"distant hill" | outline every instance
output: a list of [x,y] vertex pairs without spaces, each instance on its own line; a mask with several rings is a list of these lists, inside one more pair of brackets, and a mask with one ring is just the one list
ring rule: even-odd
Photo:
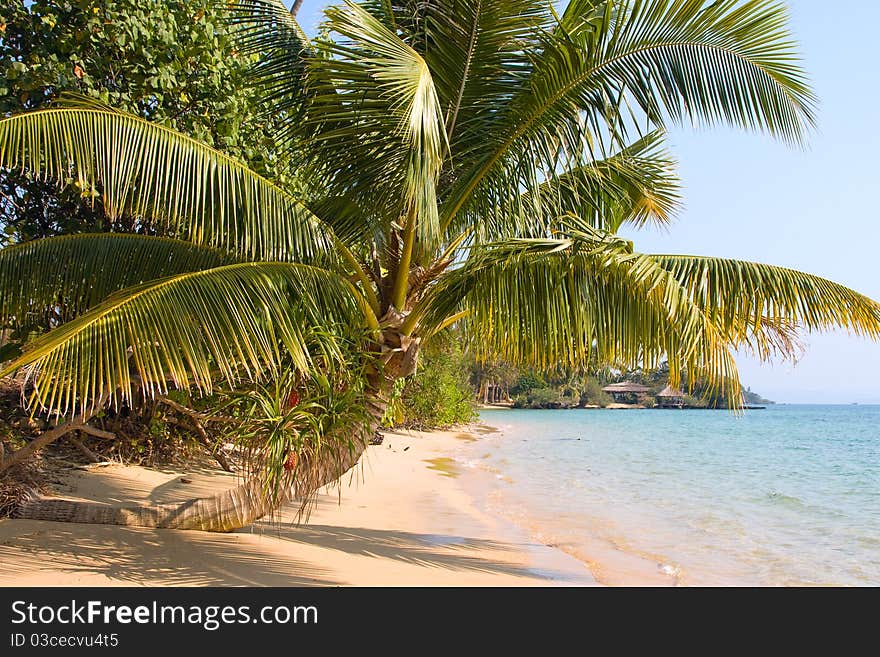
[[749,387],[743,393],[743,400],[746,405],[771,405],[776,403],[774,401],[766,399],[757,393],[753,392]]

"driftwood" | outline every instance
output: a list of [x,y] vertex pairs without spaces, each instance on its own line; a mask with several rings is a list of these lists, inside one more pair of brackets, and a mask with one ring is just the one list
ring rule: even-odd
[[71,435],[66,438],[70,442],[80,450],[91,463],[98,463],[105,460],[86,446],[81,440],[75,437],[75,435]]
[[[202,423],[204,421],[227,421],[227,418],[216,418],[199,413],[167,398],[159,398],[158,401],[183,414],[189,419],[191,427],[196,433],[198,441],[208,450],[223,469],[228,472],[234,472],[234,468],[225,455],[220,449],[215,448]],[[186,426],[179,422],[173,419],[172,421],[180,426]]]
[[77,416],[68,422],[46,431],[23,447],[13,452],[0,461],[0,474],[17,464],[30,457],[38,451],[71,432],[82,428],[93,415],[93,411],[86,411],[81,415]]

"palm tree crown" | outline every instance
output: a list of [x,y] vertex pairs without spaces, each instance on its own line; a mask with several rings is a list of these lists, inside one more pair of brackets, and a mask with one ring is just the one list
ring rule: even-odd
[[244,53],[260,53],[252,79],[265,90],[263,111],[285,118],[277,143],[289,165],[284,180],[267,180],[225,155],[179,133],[101,105],[79,100],[0,120],[0,167],[20,168],[100,193],[107,213],[132,215],[163,236],[106,234],[51,238],[0,250],[0,316],[8,327],[53,304],[63,308],[64,324],[34,340],[4,373],[29,366],[38,405],[61,415],[107,403],[130,403],[176,386],[210,391],[219,383],[275,372],[289,358],[303,371],[310,367],[307,332],[351,326],[368,331],[368,347],[382,356],[381,375],[371,385],[380,396],[393,379],[413,373],[420,342],[457,323],[477,353],[537,366],[600,363],[651,368],[668,359],[673,385],[684,371],[722,386],[739,386],[731,351],[747,346],[763,357],[788,350],[793,326],[812,331],[838,326],[875,338],[880,334],[880,304],[825,279],[777,267],[713,258],[641,254],[615,233],[623,224],[669,223],[680,197],[672,159],[664,147],[664,128],[670,121],[741,126],[799,144],[814,121],[814,101],[786,25],[785,7],[767,0],[571,0],[560,15],[545,0],[367,0],[328,8],[322,38],[310,41],[280,0],[240,0],[228,8]]

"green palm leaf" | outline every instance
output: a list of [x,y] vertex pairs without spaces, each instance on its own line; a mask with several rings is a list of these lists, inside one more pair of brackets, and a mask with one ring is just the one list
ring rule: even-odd
[[[285,50],[289,56],[300,56],[310,49],[311,45],[309,38],[285,4],[279,0],[234,0],[223,4],[231,23],[238,26],[235,36],[245,52],[252,54],[258,54],[263,57],[279,55]],[[295,69],[303,63],[300,59],[286,61],[294,63],[289,69]]]
[[640,227],[650,223],[658,225],[669,225],[681,205],[680,182],[675,172],[677,163],[664,148],[665,133],[657,130],[608,158],[569,169],[544,182],[539,189],[545,216],[572,214],[585,217],[585,210],[592,210],[589,223],[599,230],[615,232],[625,223]]
[[578,367],[593,361],[622,367],[654,369],[668,359],[673,382],[685,371],[706,376],[716,389],[738,389],[738,376],[725,336],[690,299],[678,281],[649,256],[633,253],[629,242],[591,229],[578,220],[567,236],[554,239],[514,240],[476,249],[470,258],[436,285],[416,312],[422,313],[421,330],[429,334],[445,323],[448,317],[459,315],[476,353],[485,358],[500,357],[515,363],[541,368]]
[[706,257],[663,255],[652,257],[675,277],[687,292],[691,300],[720,327],[730,334],[731,343],[747,345],[765,358],[780,351],[778,344],[779,332],[796,326],[813,332],[838,328],[875,339],[880,338],[880,304],[844,286],[820,277],[785,268],[743,261]]
[[264,90],[260,97],[261,110],[264,114],[277,116],[282,114],[286,119],[279,133],[275,135],[276,143],[289,149],[295,147],[295,131],[291,125],[299,122],[302,118],[307,96],[306,64],[313,51],[310,40],[289,10],[280,0],[237,0],[223,5],[229,20],[236,28],[232,33],[243,54],[258,57],[249,74],[253,82]]
[[302,371],[310,368],[307,334],[314,328],[377,326],[359,292],[343,277],[308,265],[284,263],[244,263],[174,276],[123,290],[95,308],[32,342],[26,352],[0,372],[2,377],[28,365],[34,385],[34,400],[50,413],[67,414],[108,400],[116,404],[136,401],[137,396],[164,392],[170,387],[194,386],[204,394],[214,389],[220,380],[233,385],[241,376],[254,377],[277,370],[288,356]]
[[432,73],[444,111],[447,133],[451,143],[458,141],[463,145],[479,140],[486,124],[522,85],[521,73],[528,65],[527,45],[548,20],[547,4],[538,0],[474,0],[470,2],[432,0],[401,9],[395,13],[396,25],[409,36],[411,44],[422,54]]
[[813,121],[814,98],[807,84],[786,26],[787,14],[783,5],[765,0],[721,0],[714,2],[667,0],[607,0],[577,3],[576,12],[566,12],[562,28],[542,35],[526,83],[485,130],[481,141],[490,148],[480,151],[445,198],[442,224],[447,227],[474,198],[485,207],[489,198],[493,206],[523,186],[530,187],[535,167],[551,172],[558,163],[560,150],[576,153],[610,130],[618,139],[626,137],[621,115],[634,104],[653,124],[662,126],[667,118],[714,124],[722,121],[746,128],[764,130],[789,141],[799,142]]
[[147,220],[159,219],[169,231],[181,233],[188,240],[226,250],[251,259],[313,261],[329,253],[333,234],[299,201],[232,158],[176,131],[121,112],[80,106],[25,113],[0,120],[0,166],[8,168],[28,168],[36,174],[63,183],[73,180],[83,189],[99,189],[106,212],[112,217],[128,214]]
[[0,249],[0,326],[30,326],[29,317],[34,314],[45,315],[47,308],[55,308],[59,321],[67,321],[102,301],[110,294],[131,286],[172,275],[202,270],[234,263],[237,259],[224,252],[183,241],[152,236],[110,233],[61,236],[32,241]]
[[414,230],[424,245],[434,246],[439,235],[436,195],[436,185],[446,148],[444,119],[431,72],[421,55],[372,14],[352,3],[327,9],[328,26],[346,39],[338,44],[320,44],[330,57],[315,59],[310,72],[316,90],[311,101],[309,122],[315,130],[312,145],[330,184],[344,181],[345,191],[367,196],[392,222],[401,219],[404,230]]
[[675,174],[676,162],[663,150],[664,132],[656,131],[635,142],[630,146],[605,159],[566,169],[516,197],[516,201],[492,211],[482,212],[474,233],[477,243],[511,237],[548,236],[560,229],[565,217],[573,215],[589,219],[589,224],[597,230],[616,232],[625,222],[640,227],[648,223],[669,225],[680,204],[679,180]]

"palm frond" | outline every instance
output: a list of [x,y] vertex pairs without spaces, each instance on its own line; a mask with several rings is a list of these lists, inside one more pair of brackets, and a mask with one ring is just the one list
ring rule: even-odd
[[680,181],[676,172],[677,162],[664,148],[665,132],[655,131],[608,158],[569,169],[542,183],[539,192],[547,214],[565,215],[569,214],[590,218],[590,224],[597,229],[614,233],[625,223],[640,227],[650,223],[663,226],[671,223],[681,204]]
[[224,4],[223,8],[232,24],[239,27],[234,36],[242,46],[243,52],[263,55],[289,49],[291,55],[303,53],[311,47],[310,39],[286,5],[280,0],[233,0]]
[[621,367],[655,369],[668,358],[672,380],[678,380],[683,371],[706,376],[716,389],[738,389],[738,374],[724,335],[691,300],[675,278],[650,257],[633,252],[628,242],[592,229],[579,220],[577,227],[570,227],[566,238],[514,240],[478,248],[461,266],[439,282],[415,312],[423,313],[419,331],[431,332],[457,313],[477,355],[542,368],[564,366],[575,368],[598,362]]
[[182,274],[123,290],[88,312],[31,342],[25,353],[0,372],[1,377],[27,366],[34,385],[33,402],[51,413],[65,414],[96,406],[105,400],[117,404],[165,393],[169,387],[194,387],[204,394],[213,390],[220,381],[233,385],[242,377],[255,378],[275,372],[285,361],[304,371],[311,365],[306,334],[316,328],[354,328],[378,325],[360,293],[343,277],[309,265],[286,263],[241,263],[198,272]]
[[333,57],[316,59],[310,72],[315,90],[310,106],[309,121],[317,130],[310,146],[321,169],[328,169],[328,181],[344,180],[345,192],[371,199],[369,204],[383,209],[391,221],[412,216],[415,220],[415,228],[423,245],[434,245],[439,235],[436,196],[437,179],[446,149],[444,120],[431,73],[423,58],[378,18],[356,4],[348,3],[327,9],[328,26],[344,38],[339,44],[319,43]]
[[677,280],[687,292],[692,301],[729,335],[734,344],[747,346],[764,359],[776,354],[786,355],[785,340],[792,326],[809,331],[820,331],[838,328],[874,339],[880,338],[880,304],[844,286],[820,277],[781,267],[730,259],[690,256],[661,255],[652,257]]
[[586,220],[594,229],[615,233],[625,222],[639,227],[649,223],[669,225],[680,205],[680,182],[675,172],[676,162],[663,148],[665,133],[657,130],[607,158],[566,169],[518,195],[514,201],[495,210],[481,212],[479,221],[474,227],[474,244],[516,237],[548,237],[560,229],[567,216],[575,215]]
[[539,34],[531,72],[521,90],[499,113],[506,119],[490,126],[483,138],[490,151],[473,160],[445,200],[442,223],[447,226],[475,195],[493,196],[493,205],[529,180],[530,169],[554,170],[561,150],[572,152],[610,132],[625,134],[622,113],[639,111],[653,124],[661,127],[670,119],[713,124],[724,122],[750,129],[763,130],[791,142],[800,142],[814,121],[814,100],[787,27],[787,12],[781,3],[765,0],[719,0],[715,2],[668,0],[608,0],[576,3],[580,14],[566,12],[562,29]]
[[788,25],[788,7],[776,0],[720,0],[713,2],[679,2],[668,0],[649,2],[630,1],[617,4],[613,28],[601,34],[583,32],[580,36],[599,56],[590,63],[607,82],[626,89],[651,119],[662,123],[665,112],[674,119],[715,124],[723,122],[749,129],[763,131],[792,142],[800,142],[814,122],[815,97],[810,88]]
[[168,276],[218,267],[236,262],[235,258],[224,252],[188,242],[152,236],[112,233],[72,235],[41,239],[11,246],[0,250],[0,326],[28,326],[33,324],[34,315],[43,316],[51,308],[57,321],[67,321],[99,303],[111,294],[125,288]]
[[199,244],[215,247],[255,260],[314,261],[330,252],[332,232],[298,200],[230,157],[176,131],[119,111],[78,106],[74,108],[56,108],[21,114],[0,120],[0,167],[29,169],[35,174],[62,184],[74,182],[83,189],[100,193],[106,212],[112,217],[124,215],[163,222],[167,231]]
[[308,58],[314,53],[309,39],[289,9],[279,0],[235,0],[223,5],[228,20],[235,28],[232,35],[244,55],[255,56],[255,63],[249,72],[250,81],[261,89],[259,110],[266,114],[285,116],[279,134],[275,135],[276,143],[289,149],[295,145],[295,124],[301,121],[307,100],[307,82],[306,69]]
[[397,12],[397,23],[415,49],[422,54],[432,73],[444,111],[447,133],[451,144],[461,135],[461,144],[473,143],[493,117],[516,93],[522,84],[522,74],[529,66],[527,48],[535,33],[548,23],[547,3],[540,0],[475,0],[468,2],[452,0],[433,0],[414,4]]

